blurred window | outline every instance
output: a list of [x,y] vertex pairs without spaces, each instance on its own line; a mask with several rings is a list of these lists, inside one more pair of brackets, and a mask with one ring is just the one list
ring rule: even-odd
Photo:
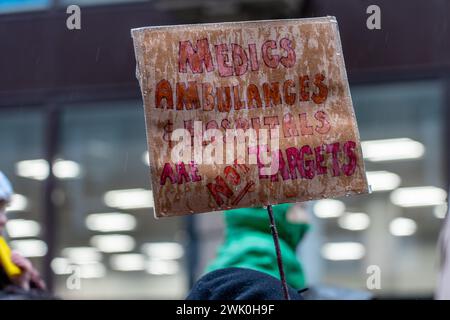
[[[153,213],[153,201],[150,184],[145,125],[141,101],[130,101],[65,107],[62,118],[61,169],[65,176],[59,183],[59,195],[56,199],[59,213],[57,251],[52,267],[57,277],[57,295],[68,298],[113,298],[175,299],[184,298],[187,290],[187,271],[185,265],[185,234],[183,218],[155,219]],[[68,283],[77,275],[81,275],[81,288],[74,290]]]
[[[439,81],[417,81],[415,82],[351,86],[352,96],[360,133],[368,180],[373,190],[373,194],[314,202],[313,208],[317,235],[313,237],[317,243],[312,245],[316,253],[315,258],[306,261],[307,271],[311,273],[310,280],[317,283],[328,283],[341,286],[367,290],[368,266],[377,266],[381,272],[381,288],[372,292],[382,296],[433,296],[438,262],[436,244],[446,205],[447,189],[445,182],[445,139],[444,89]],[[309,252],[305,258],[315,257]]]
[[44,191],[43,183],[49,173],[47,163],[44,159],[44,139],[43,135],[44,125],[44,119],[41,113],[30,108],[18,108],[13,111],[6,109],[0,111],[0,169],[10,180],[14,189],[14,193],[11,204],[7,209],[8,222],[6,226],[6,232],[11,247],[30,259],[39,270],[43,273],[43,258],[48,250],[43,238],[44,226],[43,204],[41,200]]
[[[308,285],[326,285],[365,290],[375,289],[371,292],[380,297],[433,297],[438,265],[437,239],[446,209],[447,187],[445,183],[445,130],[444,86],[438,81],[415,81],[403,83],[390,83],[352,86],[351,91],[363,147],[366,169],[373,194],[307,202],[311,215],[312,228],[299,248],[299,258],[305,266]],[[202,273],[206,264],[215,256],[217,245],[221,243],[220,215],[213,213],[196,217],[200,243],[198,276]],[[368,278],[380,270],[380,289],[366,287]]]

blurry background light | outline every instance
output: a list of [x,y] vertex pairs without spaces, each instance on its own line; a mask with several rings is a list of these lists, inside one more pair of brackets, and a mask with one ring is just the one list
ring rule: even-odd
[[80,165],[76,162],[68,160],[56,159],[53,165],[53,170],[54,174],[57,178],[64,179],[78,178],[81,174],[81,170]]
[[149,166],[149,153],[150,152],[146,151],[142,154],[142,160],[145,165]]
[[52,261],[51,263],[51,267],[53,272],[58,275],[63,275],[72,273],[71,272],[70,268],[70,263],[68,259],[66,258],[59,257],[55,257]]
[[362,244],[355,242],[337,242],[333,243],[326,243],[322,248],[321,252],[323,257],[328,260],[338,261],[343,260],[358,260],[364,257],[365,253],[365,248]]
[[111,256],[110,260],[110,264],[112,269],[118,271],[140,271],[145,269],[145,259],[144,255],[135,253],[130,253],[126,254],[115,254]]
[[28,205],[28,199],[24,196],[20,194],[13,194],[11,199],[11,203],[7,206],[6,210],[7,212],[24,211],[27,209]]
[[373,162],[398,160],[413,159],[421,158],[425,152],[425,148],[423,144],[417,141],[407,138],[398,138],[394,139],[375,140],[365,141],[361,143],[364,158]]
[[85,264],[100,261],[102,258],[102,254],[96,248],[90,247],[69,247],[62,250],[62,255],[69,260],[70,263],[79,264]]
[[11,238],[15,238],[34,237],[38,236],[40,232],[40,224],[33,220],[17,219],[7,221],[6,228],[8,234]]
[[121,213],[115,212],[110,213],[97,213],[89,214],[86,219],[86,225],[89,230],[101,232],[108,232],[127,231],[134,230],[136,226],[136,221],[135,217],[130,214]]
[[448,211],[448,206],[447,204],[444,204],[436,206],[433,208],[433,212],[434,216],[440,219],[444,219]]
[[17,162],[15,166],[16,174],[21,177],[37,180],[44,180],[48,177],[49,173],[49,169],[48,162],[43,159],[34,159],[32,160],[25,160]]
[[115,252],[123,252],[132,251],[135,246],[135,242],[134,238],[128,235],[114,234],[108,235],[97,235],[92,237],[90,241],[91,245],[95,247],[100,251],[108,253]]
[[[26,160],[20,161],[16,163],[16,173],[18,176],[36,180],[44,180],[48,177],[49,173],[49,167],[48,162],[44,159],[34,159],[32,160]],[[68,179],[80,177],[81,171],[80,165],[77,162],[68,160],[56,159],[54,163],[52,168],[55,176],[61,179]]]
[[94,262],[92,263],[84,264],[77,266],[71,266],[72,268],[72,275],[77,269],[75,268],[80,268],[80,277],[84,279],[103,278],[106,274],[106,269],[104,265],[100,262]]
[[396,205],[403,207],[413,207],[428,206],[439,205],[444,204],[447,196],[446,190],[432,186],[424,186],[422,187],[416,187],[400,188],[393,191],[390,196],[391,202]]
[[24,240],[17,240],[11,241],[11,247],[25,257],[41,257],[46,255],[47,251],[47,246],[45,242],[41,240],[33,239],[28,239]]
[[345,214],[339,218],[338,223],[341,228],[354,231],[364,230],[368,228],[370,224],[370,220],[369,216],[365,213],[347,213]]
[[113,190],[105,193],[104,197],[104,201],[107,206],[115,208],[127,209],[150,208],[154,206],[153,193],[149,190],[139,188],[135,189]]
[[55,257],[51,263],[51,267],[54,273],[58,275],[74,275],[84,279],[100,278],[106,276],[106,268],[101,262],[95,261],[78,265],[79,264],[72,264],[68,259],[60,257]]
[[142,245],[142,252],[146,254],[150,259],[157,260],[161,260],[178,259],[182,257],[184,253],[184,249],[180,244],[173,242],[158,242],[160,243],[154,242],[156,243],[147,243]]
[[345,205],[342,201],[331,199],[323,199],[325,200],[320,200],[316,202],[313,209],[316,216],[320,218],[332,218],[341,216],[344,213],[345,209]]
[[397,188],[401,184],[401,180],[400,176],[394,173],[387,171],[368,171],[367,174],[368,183],[371,187],[371,190],[375,192],[378,191],[382,191],[393,190]]
[[172,275],[178,273],[180,269],[179,263],[178,261],[168,260],[165,261],[163,260],[155,261],[150,261],[147,263],[146,270],[149,274],[158,275]]
[[415,221],[411,219],[407,218],[400,217],[393,220],[392,220],[389,226],[390,233],[395,236],[408,236],[412,235],[416,232],[417,228],[417,225]]

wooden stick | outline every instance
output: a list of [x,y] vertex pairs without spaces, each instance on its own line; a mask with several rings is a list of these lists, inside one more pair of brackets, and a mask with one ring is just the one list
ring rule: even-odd
[[280,250],[278,234],[273,214],[272,206],[268,204],[267,208],[269,216],[271,232],[273,237],[276,251],[278,267],[280,275],[280,279],[282,283],[282,287],[285,300],[290,300],[289,291],[288,293],[288,288],[285,276],[282,260],[281,250]]

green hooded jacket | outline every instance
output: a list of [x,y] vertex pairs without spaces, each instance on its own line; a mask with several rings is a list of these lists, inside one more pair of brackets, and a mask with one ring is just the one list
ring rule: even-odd
[[[207,268],[207,272],[219,269],[231,267],[238,267],[247,268],[267,273],[279,279],[279,274],[275,249],[270,227],[269,219],[267,209],[263,208],[245,208],[226,211],[224,215],[226,225],[225,238],[225,242],[218,248],[217,256]],[[292,223],[286,220],[286,214],[292,204],[272,205],[276,225],[278,231],[283,262],[286,278],[289,285],[294,288],[300,289],[305,286],[305,279],[302,267],[296,256],[296,248],[299,243],[309,228],[309,224],[299,223]]]

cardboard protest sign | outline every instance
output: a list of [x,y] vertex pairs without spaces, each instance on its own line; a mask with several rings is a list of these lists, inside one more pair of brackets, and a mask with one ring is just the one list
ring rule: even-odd
[[152,27],[132,29],[137,65],[137,73],[143,97],[156,217],[173,216],[234,208],[259,206],[288,202],[294,202],[368,192],[358,130],[350,94],[336,19],[332,17],[309,19],[283,20]]

